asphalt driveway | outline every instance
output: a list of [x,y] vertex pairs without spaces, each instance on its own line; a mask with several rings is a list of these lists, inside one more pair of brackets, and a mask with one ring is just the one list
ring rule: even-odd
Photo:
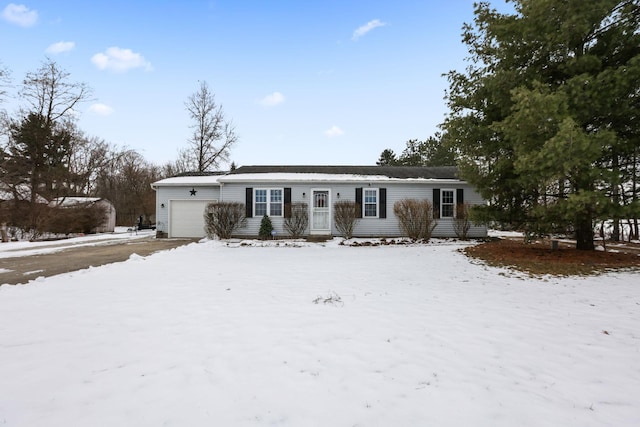
[[157,252],[171,249],[197,241],[199,239],[157,239],[153,237],[146,237],[142,239],[114,241],[107,241],[106,243],[79,247],[64,247],[56,252],[32,255],[0,258],[0,285],[7,284],[23,284],[39,277],[46,277],[112,263],[126,261],[134,253],[144,257]]

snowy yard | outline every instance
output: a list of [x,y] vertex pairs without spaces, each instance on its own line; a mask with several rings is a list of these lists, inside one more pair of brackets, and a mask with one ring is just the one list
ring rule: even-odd
[[324,244],[297,243],[297,247],[261,243],[245,245],[208,241],[121,263],[39,280],[24,286],[0,286],[0,426],[521,426],[640,426],[640,274],[614,273],[596,277],[535,279],[471,262],[457,251],[463,245],[449,240],[414,246],[342,247],[336,239]]

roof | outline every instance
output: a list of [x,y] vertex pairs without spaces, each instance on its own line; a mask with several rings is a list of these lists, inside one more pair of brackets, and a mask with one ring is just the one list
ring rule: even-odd
[[50,202],[50,206],[58,206],[67,207],[98,202],[102,200],[106,200],[106,199],[95,197],[83,197],[79,196],[75,197],[67,196],[69,197],[59,197],[54,199]]
[[180,176],[164,179],[153,183],[152,188],[171,186],[206,186],[219,185],[229,182],[299,181],[309,182],[341,182],[364,181],[409,181],[420,182],[436,180],[459,180],[457,167],[453,166],[437,167],[409,166],[242,166],[224,175]]
[[159,181],[152,183],[152,188],[156,188],[158,186],[186,186],[184,185],[193,186],[219,185],[218,180],[224,175],[203,175],[199,176],[180,176],[163,179]]
[[242,166],[226,175],[276,173],[295,174],[315,174],[348,175],[381,176],[390,178],[405,179],[413,178],[416,179],[459,179],[457,167],[453,166],[432,167],[416,166]]

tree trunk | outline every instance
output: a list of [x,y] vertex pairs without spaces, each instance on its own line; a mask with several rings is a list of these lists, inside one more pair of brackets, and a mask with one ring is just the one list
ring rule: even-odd
[[616,208],[614,209],[615,214],[613,218],[613,226],[611,238],[612,241],[619,242],[620,240],[620,219],[618,215],[618,207],[621,205],[619,188],[617,182],[617,180],[620,175],[619,160],[617,155],[614,151],[613,156],[613,172],[615,173],[615,177],[612,183],[612,194],[613,202]]
[[583,213],[578,215],[576,222],[576,227],[575,231],[576,235],[576,249],[581,250],[595,250],[594,239],[594,235],[593,228],[592,219],[590,214]]

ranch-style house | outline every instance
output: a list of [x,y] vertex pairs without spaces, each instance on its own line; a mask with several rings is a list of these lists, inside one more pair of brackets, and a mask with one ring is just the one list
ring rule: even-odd
[[[341,200],[354,201],[360,205],[361,212],[354,230],[354,237],[401,237],[402,233],[399,223],[393,212],[394,202],[405,199],[427,199],[433,204],[437,225],[433,232],[433,237],[456,237],[453,224],[457,204],[485,204],[484,200],[471,185],[459,178],[457,167],[361,166],[242,166],[228,173],[193,176],[181,176],[164,179],[153,183],[152,187],[156,192],[156,224],[158,235],[169,237],[204,237],[204,214],[206,206],[213,202],[242,202],[246,206],[247,226],[236,231],[237,237],[257,237],[263,214],[269,215],[278,236],[287,236],[283,226],[288,203],[303,202],[308,205],[309,222],[306,235],[337,235],[332,209],[335,202]],[[486,237],[486,226],[472,225],[468,235],[474,238]]]

